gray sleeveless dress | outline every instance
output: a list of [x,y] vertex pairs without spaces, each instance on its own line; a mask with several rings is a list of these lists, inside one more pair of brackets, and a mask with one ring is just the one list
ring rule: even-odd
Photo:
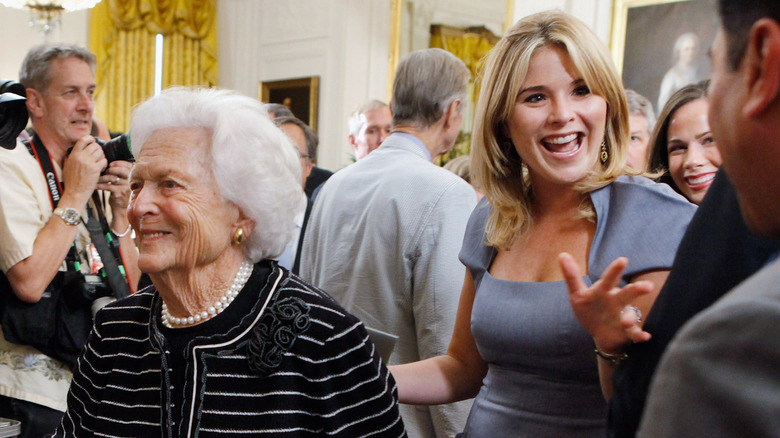
[[[567,287],[563,281],[538,283],[509,281],[493,278],[487,271],[497,251],[484,244],[484,228],[491,208],[484,199],[472,213],[459,257],[474,277],[476,293],[471,322],[472,332],[481,356],[488,364],[488,372],[470,413],[465,433],[468,438],[487,437],[604,437],[607,407],[600,388],[593,339],[579,325],[569,305]],[[626,256],[630,260],[624,279],[651,269],[668,269],[671,265],[678,245],[696,207],[664,185],[654,183],[646,178],[623,176],[611,184],[590,194],[597,216],[597,228],[590,250],[588,275],[584,279],[588,286],[598,279],[608,265],[617,257]]]

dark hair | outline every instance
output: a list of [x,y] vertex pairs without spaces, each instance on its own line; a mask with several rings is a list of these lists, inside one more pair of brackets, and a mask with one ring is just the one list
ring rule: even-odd
[[280,127],[285,124],[295,124],[303,130],[305,138],[308,157],[308,160],[312,162],[316,162],[318,142],[318,137],[309,126],[299,119],[293,116],[278,116],[272,120],[277,127]]
[[718,0],[718,9],[722,27],[725,33],[728,65],[732,70],[736,70],[744,56],[751,28],[756,21],[765,17],[769,18],[780,23],[780,1],[774,0]]
[[669,165],[668,152],[668,131],[671,120],[678,109],[687,104],[698,99],[707,98],[707,91],[709,84],[709,80],[704,80],[695,84],[684,86],[673,94],[666,103],[660,113],[656,126],[651,135],[648,162],[652,172],[661,174],[659,181],[667,184],[680,194],[681,192],[672,179],[668,169]]

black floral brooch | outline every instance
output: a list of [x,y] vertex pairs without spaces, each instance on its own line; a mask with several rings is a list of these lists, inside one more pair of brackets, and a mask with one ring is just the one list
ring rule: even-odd
[[309,305],[301,299],[296,297],[289,297],[274,302],[270,307],[266,309],[260,321],[253,330],[248,346],[249,360],[250,369],[262,376],[267,376],[281,365],[285,353],[292,348],[298,336],[307,331],[311,324],[309,313],[310,309]]

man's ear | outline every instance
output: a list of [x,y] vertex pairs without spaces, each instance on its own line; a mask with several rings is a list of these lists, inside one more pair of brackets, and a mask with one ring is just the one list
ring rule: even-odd
[[354,149],[356,149],[356,139],[354,135],[350,134],[348,135],[348,139],[350,146]]
[[28,111],[32,117],[32,115],[39,118],[42,117],[44,113],[44,109],[42,95],[38,90],[31,88],[26,88],[26,103]]
[[742,68],[746,69],[747,98],[743,110],[745,116],[751,118],[758,118],[766,111],[780,102],[780,23],[768,18],[763,18],[755,22],[751,30],[745,52]]
[[462,103],[460,99],[455,99],[448,107],[445,116],[445,129],[449,129],[453,124],[458,123],[462,115],[459,110]]

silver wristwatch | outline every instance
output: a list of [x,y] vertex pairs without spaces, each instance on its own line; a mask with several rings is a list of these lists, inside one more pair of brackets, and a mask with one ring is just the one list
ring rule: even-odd
[[79,224],[80,218],[80,214],[77,209],[71,208],[57,208],[53,210],[53,214],[59,216],[66,224],[74,226]]

